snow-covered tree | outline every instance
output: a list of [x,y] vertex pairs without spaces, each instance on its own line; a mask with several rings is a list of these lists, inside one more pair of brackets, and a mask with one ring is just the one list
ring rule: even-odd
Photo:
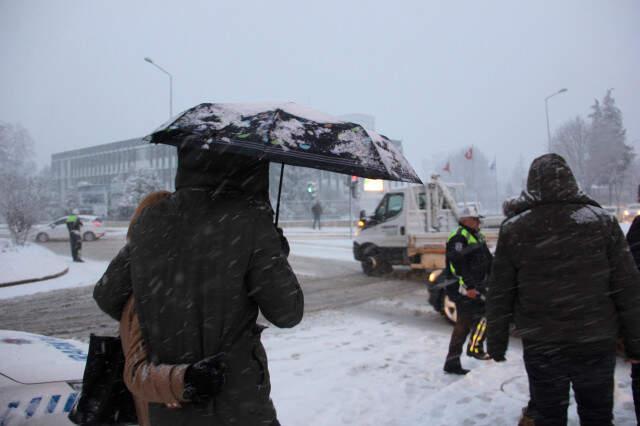
[[45,189],[43,180],[38,178],[34,173],[35,168],[33,160],[33,142],[27,131],[19,125],[0,123],[0,213],[6,222],[15,244],[21,245],[25,243],[31,227],[36,223],[45,204]]
[[616,105],[610,88],[601,102],[595,100],[590,116],[591,120],[589,134],[589,157],[587,163],[587,191],[591,190],[593,185],[606,186],[609,190],[608,202],[612,202],[614,197],[618,199],[623,184],[627,176],[627,172],[635,156],[632,147],[626,144],[626,131],[623,125],[623,119],[621,110]]
[[161,182],[155,171],[147,169],[141,169],[130,175],[125,181],[122,199],[120,201],[119,206],[128,209],[135,209],[135,208],[145,196],[152,192],[161,190],[163,187]]
[[579,116],[562,124],[555,132],[552,142],[552,151],[562,155],[567,161],[582,188],[587,188],[589,183],[589,175],[588,171],[590,132],[589,125]]

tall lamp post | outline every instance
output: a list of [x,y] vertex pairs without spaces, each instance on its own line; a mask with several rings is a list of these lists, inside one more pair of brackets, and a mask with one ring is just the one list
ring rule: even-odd
[[173,115],[172,100],[172,83],[173,79],[172,74],[171,74],[163,68],[154,62],[151,58],[145,56],[144,60],[157,68],[167,75],[169,78],[169,107],[170,113],[169,117],[170,119]]
[[548,104],[548,100],[553,97],[557,95],[565,92],[569,89],[563,88],[545,98],[545,104],[546,120],[548,136],[548,152],[551,152],[551,137],[549,119]]

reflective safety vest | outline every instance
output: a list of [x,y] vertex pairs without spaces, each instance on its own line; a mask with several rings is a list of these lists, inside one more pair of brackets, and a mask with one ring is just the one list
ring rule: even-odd
[[[484,235],[478,230],[478,238],[477,238],[465,228],[460,226],[452,232],[447,239],[447,243],[454,237],[459,234],[463,236],[467,242],[468,246],[483,243],[485,242]],[[458,278],[458,282],[460,286],[465,287],[465,284],[462,276],[458,276],[456,272],[455,268],[452,262],[449,262],[449,268],[451,273]]]
[[68,223],[72,223],[77,221],[78,219],[78,217],[74,214],[72,214],[68,216],[66,222]]

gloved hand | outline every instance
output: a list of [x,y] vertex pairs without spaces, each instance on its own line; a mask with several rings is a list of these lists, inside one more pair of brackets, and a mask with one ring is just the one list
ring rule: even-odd
[[472,299],[475,299],[479,297],[480,295],[480,294],[476,289],[470,288],[472,289],[467,289],[466,296]]
[[290,247],[288,241],[284,235],[283,232],[282,228],[278,227],[276,227],[276,229],[280,237],[282,252],[287,258],[290,252]]
[[209,357],[190,365],[185,372],[184,379],[184,392],[183,396],[185,400],[197,403],[206,402],[219,393],[225,382],[225,375],[226,365],[224,361],[226,356],[223,352]]

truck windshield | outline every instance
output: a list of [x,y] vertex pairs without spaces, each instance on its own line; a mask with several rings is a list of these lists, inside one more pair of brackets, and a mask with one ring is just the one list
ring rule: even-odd
[[380,221],[385,221],[397,215],[402,211],[404,199],[404,194],[400,193],[395,194],[388,194],[382,199],[375,212],[375,218]]

